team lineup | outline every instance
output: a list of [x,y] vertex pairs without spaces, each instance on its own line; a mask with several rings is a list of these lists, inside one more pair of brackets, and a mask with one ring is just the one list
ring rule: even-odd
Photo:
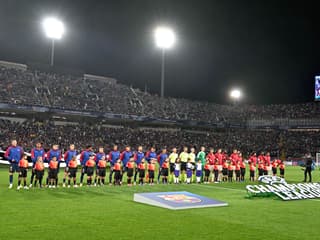
[[[245,181],[247,167],[249,171],[249,181],[256,181],[256,170],[259,176],[268,175],[272,172],[273,177],[277,175],[279,169],[280,177],[284,179],[285,165],[280,159],[275,159],[271,160],[270,154],[261,152],[258,156],[255,152],[250,155],[248,162],[244,160],[240,151],[234,149],[230,155],[220,149],[215,152],[212,147],[207,154],[205,147],[201,147],[197,154],[194,148],[183,147],[182,152],[178,153],[177,148],[173,148],[171,153],[167,153],[167,149],[164,147],[158,155],[155,148],[151,147],[149,151],[144,154],[143,147],[139,146],[136,151],[132,151],[130,146],[126,146],[124,150],[120,152],[117,145],[114,145],[112,151],[106,154],[103,147],[99,147],[97,153],[94,153],[92,146],[87,146],[86,150],[82,151],[79,158],[80,162],[80,182],[77,184],[77,175],[79,166],[77,158],[78,154],[74,144],[71,144],[68,150],[63,155],[57,144],[53,145],[51,149],[47,152],[42,148],[42,143],[37,143],[35,147],[31,150],[31,158],[32,162],[30,182],[29,187],[27,184],[27,175],[29,168],[29,163],[22,147],[18,146],[17,141],[13,140],[5,153],[5,157],[9,162],[9,189],[13,188],[13,174],[18,172],[18,190],[22,188],[27,189],[38,186],[41,188],[45,186],[49,188],[55,188],[59,186],[58,181],[58,176],[61,162],[65,163],[62,187],[74,187],[83,186],[84,178],[86,174],[86,182],[87,186],[101,186],[106,184],[107,169],[110,168],[108,180],[109,185],[122,185],[125,174],[127,186],[148,184],[152,185],[156,182],[165,184],[172,183],[176,184],[183,183],[189,184],[193,183],[204,184],[224,182],[241,182]],[[48,173],[46,178],[44,177],[45,171],[45,163],[48,163]]]

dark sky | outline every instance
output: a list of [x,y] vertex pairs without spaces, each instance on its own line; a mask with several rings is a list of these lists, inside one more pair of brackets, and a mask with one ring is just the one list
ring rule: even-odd
[[0,59],[24,63],[29,62],[45,63],[49,61],[50,42],[44,35],[40,22],[46,15],[57,16],[63,20],[66,26],[66,33],[63,39],[56,44],[56,64],[60,66],[82,69],[89,73],[98,74],[115,77],[121,82],[143,89],[146,83],[151,92],[158,92],[160,87],[160,67],[161,59],[160,50],[154,46],[153,31],[154,27],[162,24],[171,26],[177,34],[177,45],[167,53],[166,64],[166,95],[177,97],[207,100],[220,103],[228,103],[228,90],[233,87],[240,87],[245,93],[244,102],[261,104],[270,103],[291,103],[313,101],[314,76],[320,73],[320,20],[317,1],[302,1],[268,0],[262,1],[246,0],[112,0],[95,1],[91,0],[56,0],[52,1],[38,0],[0,0]]

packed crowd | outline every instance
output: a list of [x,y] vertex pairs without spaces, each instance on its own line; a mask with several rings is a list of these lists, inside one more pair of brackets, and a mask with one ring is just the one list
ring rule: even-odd
[[[150,150],[145,153],[140,145],[136,151],[132,151],[131,146],[126,146],[122,152],[120,152],[117,145],[113,145],[112,150],[106,155],[104,147],[99,147],[98,152],[94,153],[92,145],[88,145],[85,150],[81,152],[79,160],[81,166],[80,187],[83,186],[84,176],[87,175],[87,186],[103,186],[106,182],[107,169],[110,168],[109,175],[109,185],[122,185],[125,176],[129,187],[138,184],[143,186],[146,180],[152,186],[156,180],[159,184],[161,179],[163,184],[172,183],[178,184],[183,183],[191,184],[192,182],[209,184],[211,182],[217,183],[221,182],[241,182],[245,181],[247,165],[249,163],[250,181],[256,181],[256,169],[258,169],[258,176],[273,174],[272,175],[277,177],[277,170],[280,169],[280,177],[284,178],[285,167],[284,162],[276,158],[271,161],[270,153],[251,154],[247,163],[243,159],[241,152],[235,149],[229,154],[221,149],[219,149],[215,152],[211,147],[207,153],[206,149],[203,145],[198,152],[193,147],[189,148],[184,146],[180,153],[175,146],[169,153],[164,147],[158,154],[155,147],[151,147]],[[37,142],[35,146],[31,151],[31,157],[32,163],[30,184],[29,187],[36,186],[39,182],[39,187],[42,189],[45,169],[44,161],[48,164],[48,174],[46,180],[46,185],[50,188],[54,188],[58,187],[58,175],[60,168],[60,162],[64,162],[66,166],[64,172],[63,187],[66,187],[66,179],[69,188],[73,180],[73,187],[78,187],[77,182],[78,163],[77,158],[78,153],[74,144],[70,144],[69,148],[62,158],[62,153],[57,144],[53,144],[51,149],[47,153],[42,147],[41,143]],[[9,188],[13,188],[13,173],[19,173],[17,190],[22,188],[22,180],[24,189],[28,189],[27,182],[27,176],[29,167],[29,163],[22,147],[17,144],[17,140],[12,140],[10,145],[7,149],[4,156],[10,162],[9,173]]]
[[84,111],[106,112],[117,114],[125,114],[175,120],[188,120],[208,122],[224,122],[230,120],[242,121],[246,119],[300,118],[320,118],[320,104],[314,103],[308,103],[284,105],[283,104],[258,106],[254,105],[242,105],[240,106],[216,104],[203,101],[193,101],[185,99],[173,98],[162,98],[119,83],[113,80],[104,80],[90,79],[78,76],[27,70],[21,70],[10,68],[0,67],[0,102],[19,104],[44,106]]
[[44,149],[49,149],[52,144],[58,144],[63,149],[67,149],[70,143],[73,143],[80,148],[89,144],[96,146],[103,146],[109,150],[114,143],[123,148],[127,145],[135,147],[141,145],[146,149],[153,145],[158,149],[165,147],[169,148],[176,147],[180,148],[184,146],[194,147],[198,149],[202,146],[217,148],[221,148],[229,152],[234,148],[240,149],[243,155],[247,157],[254,151],[258,152],[268,150],[272,156],[282,156],[283,151],[286,157],[301,157],[307,152],[315,153],[320,151],[320,140],[318,136],[318,132],[308,131],[297,131],[293,132],[289,131],[272,130],[266,131],[259,130],[229,129],[209,131],[196,131],[184,129],[177,129],[151,128],[123,126],[112,127],[101,124],[92,124],[83,122],[76,125],[57,125],[51,121],[46,121],[42,122],[31,120],[20,123],[12,122],[8,120],[0,120],[0,146],[5,150],[11,139],[17,139],[19,143],[26,151],[30,151],[36,142],[44,142]]

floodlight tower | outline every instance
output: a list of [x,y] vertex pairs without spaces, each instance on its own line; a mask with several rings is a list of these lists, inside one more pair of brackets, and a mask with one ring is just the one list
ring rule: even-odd
[[161,73],[161,95],[160,95],[163,99],[164,95],[164,91],[165,71],[165,54],[166,50],[171,48],[174,45],[175,41],[175,35],[172,29],[171,29],[167,27],[159,26],[161,27],[157,27],[154,32],[155,42],[156,46],[160,48],[162,50],[162,54]]
[[48,17],[43,20],[43,26],[46,36],[52,40],[51,51],[50,65],[53,66],[54,64],[54,56],[55,44],[55,40],[60,40],[65,32],[64,25],[61,21],[53,17]]

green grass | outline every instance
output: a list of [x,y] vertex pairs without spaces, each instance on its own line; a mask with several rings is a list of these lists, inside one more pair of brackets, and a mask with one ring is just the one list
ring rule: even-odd
[[[245,183],[227,183],[204,185],[162,185],[129,187],[125,186],[117,187],[112,186],[72,189],[38,189],[22,190],[8,189],[8,176],[6,168],[0,168],[0,239],[61,239],[153,239],[256,239],[319,239],[319,211],[320,200],[304,200],[285,202],[274,197],[246,199]],[[133,194],[139,192],[168,191],[180,191],[184,190],[230,203],[228,207],[181,210],[174,211],[133,202]],[[287,167],[286,172],[287,181],[297,182],[301,181],[303,173],[299,167]],[[320,171],[313,171],[314,181],[320,181]]]

